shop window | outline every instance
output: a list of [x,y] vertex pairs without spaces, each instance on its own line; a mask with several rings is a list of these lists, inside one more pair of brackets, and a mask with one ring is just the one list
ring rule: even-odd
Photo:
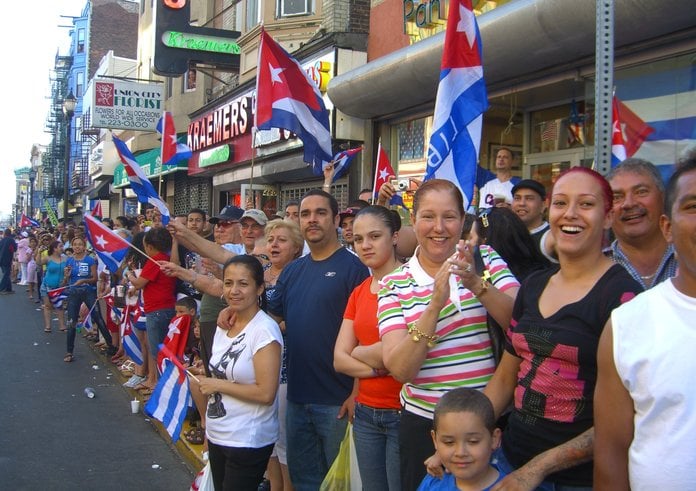
[[531,132],[530,153],[554,152],[556,151],[593,145],[594,132],[592,116],[586,108],[584,101],[568,104],[536,111],[531,114]]
[[398,161],[391,164],[398,163],[398,168],[394,167],[400,175],[419,176],[425,174],[425,169],[428,145],[429,131],[432,117],[408,121],[395,125],[395,138],[396,158],[391,159]]

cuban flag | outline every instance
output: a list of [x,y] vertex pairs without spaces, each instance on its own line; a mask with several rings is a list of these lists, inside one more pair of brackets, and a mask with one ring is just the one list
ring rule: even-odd
[[[378,145],[373,192],[374,201],[376,201],[378,197],[379,191],[384,184],[389,181],[390,177],[396,177],[396,174],[384,149],[381,144],[381,140],[380,138]],[[390,200],[389,205],[393,205],[400,206],[407,209],[404,203],[400,192],[397,192]]]
[[112,138],[129,180],[131,187],[136,194],[140,203],[149,203],[156,207],[161,213],[163,225],[167,225],[170,218],[170,214],[166,204],[159,196],[152,184],[124,142],[115,136]]
[[[359,148],[350,149],[339,152],[333,157],[334,173],[332,183],[345,175],[356,156],[364,147],[357,147]],[[315,174],[321,175],[323,169],[320,170],[319,174],[317,174],[315,167]],[[324,162],[323,167],[327,166],[329,162]]]
[[450,4],[442,58],[440,80],[437,93],[432,132],[429,144],[425,179],[439,178],[449,180],[458,186],[465,198],[464,206],[465,210],[472,200],[480,145],[483,113],[488,109],[487,93],[483,76],[481,40],[476,18],[472,10],[471,0],[452,0]]
[[26,216],[23,212],[21,216],[19,223],[19,227],[40,227],[40,226],[39,222]]
[[169,111],[165,111],[159,121],[156,128],[161,135],[161,158],[162,166],[175,165],[182,161],[187,159],[192,156],[191,148],[184,144],[177,142],[177,136],[172,115]]
[[132,317],[129,311],[132,307],[127,306],[121,318],[121,328],[122,342],[124,350],[128,355],[136,364],[141,365],[143,364],[143,354],[141,345],[132,327]]
[[261,33],[257,74],[255,128],[261,130],[280,128],[293,132],[302,140],[304,147],[304,161],[320,169],[323,162],[328,162],[333,158],[328,112],[318,89],[298,62],[292,57],[262,29]]
[[181,315],[173,318],[169,324],[168,328],[168,332],[164,340],[162,346],[167,349],[159,351],[157,360],[158,366],[163,367],[162,361],[165,357],[170,356],[179,360],[183,360],[184,353],[188,338],[191,318],[189,315]]
[[91,211],[91,215],[97,217],[103,217],[101,202],[100,200],[97,200],[95,205],[93,209]]
[[177,361],[167,358],[164,362],[164,370],[150,398],[144,407],[145,414],[161,422],[174,443],[179,439],[182,427],[191,399],[189,385],[184,367]]
[[84,217],[85,230],[89,241],[93,249],[111,272],[116,273],[131,244],[89,214],[85,214]]
[[612,102],[612,139],[611,162],[611,167],[614,167],[627,158],[626,148],[624,142],[623,134],[620,122],[620,116],[618,104],[618,99],[614,95]]
[[47,291],[47,295],[52,305],[55,309],[62,309],[63,303],[68,297],[67,292],[68,286],[50,290]]

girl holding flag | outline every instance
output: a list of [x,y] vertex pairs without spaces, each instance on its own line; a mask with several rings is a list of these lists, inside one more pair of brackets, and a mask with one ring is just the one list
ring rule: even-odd
[[67,352],[64,358],[64,362],[72,362],[76,331],[80,308],[83,303],[90,309],[92,322],[96,324],[107,345],[107,355],[112,356],[118,351],[113,345],[111,335],[107,329],[99,308],[96,291],[97,275],[97,263],[95,259],[87,254],[85,238],[76,235],[72,241],[73,256],[67,259],[64,277],[69,284],[68,295],[68,325]]

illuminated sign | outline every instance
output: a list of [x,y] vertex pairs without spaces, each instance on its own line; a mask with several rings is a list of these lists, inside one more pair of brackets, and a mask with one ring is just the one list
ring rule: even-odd
[[201,152],[199,158],[198,166],[202,168],[224,162],[229,161],[232,153],[229,145],[226,144],[221,146]]
[[253,121],[252,104],[251,92],[228,102],[189,124],[187,142],[192,151],[201,151],[250,132]]
[[159,75],[173,77],[183,76],[192,64],[203,63],[221,70],[239,70],[239,48],[235,41],[241,36],[241,32],[206,27],[192,26],[190,22],[191,16],[191,3],[184,0],[157,0],[153,2],[154,7],[155,39],[154,48],[153,71]]
[[241,51],[238,44],[227,39],[209,36],[195,35],[174,31],[166,31],[162,37],[162,42],[167,46],[172,48],[187,49],[201,51],[207,51],[216,53],[235,54],[240,55]]

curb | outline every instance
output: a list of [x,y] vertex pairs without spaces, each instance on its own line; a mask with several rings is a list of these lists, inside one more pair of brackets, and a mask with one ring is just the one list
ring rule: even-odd
[[194,476],[204,467],[206,462],[203,458],[203,445],[195,445],[188,442],[182,435],[192,427],[189,421],[185,420],[182,427],[181,436],[177,442],[173,443],[170,436],[162,424],[158,421],[144,414],[143,408],[146,401],[144,396],[134,389],[123,387],[123,384],[131,377],[126,375],[119,369],[120,367],[111,362],[109,357],[96,348],[94,343],[84,340],[89,347],[102,362],[116,374],[115,376],[123,390],[127,392],[132,396],[131,400],[136,399],[140,400],[140,413],[147,418],[167,444],[172,446],[176,450],[192,472]]

